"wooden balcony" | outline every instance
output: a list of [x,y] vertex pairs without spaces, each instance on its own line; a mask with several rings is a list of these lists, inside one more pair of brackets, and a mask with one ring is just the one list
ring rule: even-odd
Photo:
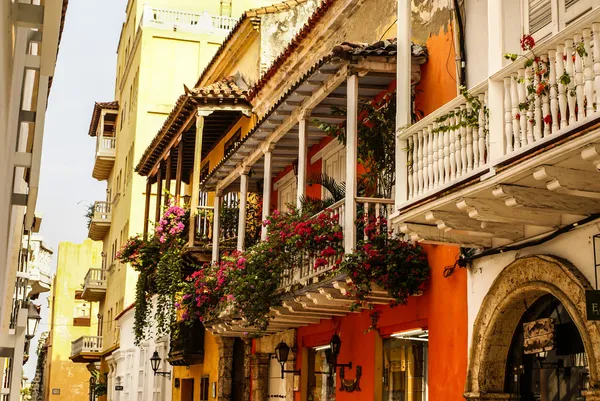
[[94,211],[90,226],[89,227],[88,237],[93,240],[101,240],[107,235],[110,228],[111,220],[111,213],[112,207],[111,203],[103,201],[96,201],[94,204]]
[[83,336],[72,342],[70,359],[76,363],[86,363],[99,361],[101,356],[103,345],[103,341],[101,336]]
[[[323,319],[330,319],[335,316],[342,316],[349,313],[352,302],[348,297],[350,279],[344,274],[334,272],[335,261],[332,257],[328,264],[315,269],[314,258],[308,256],[299,268],[293,268],[283,273],[278,291],[285,292],[283,305],[271,310],[271,321],[265,333],[272,333],[316,323]],[[206,329],[215,334],[226,336],[239,336],[245,333],[252,333],[258,331],[251,327],[246,327],[243,320],[237,319],[229,319],[226,311],[222,313],[222,320],[218,322],[205,322]],[[356,197],[357,211],[364,216],[386,217],[391,213],[394,201],[389,199]],[[393,300],[385,290],[373,285],[371,297],[367,300],[373,304],[388,304]],[[328,211],[333,216],[337,215],[341,226],[344,228],[346,205],[345,200],[341,200],[330,207]],[[356,224],[357,235],[365,235],[361,225]]]
[[82,294],[82,298],[87,301],[92,302],[96,302],[101,301],[104,297],[106,293],[107,285],[107,271],[104,269],[89,269],[84,281],[84,286]]
[[[393,218],[394,226],[413,240],[436,243],[449,243],[472,247],[498,247],[549,234],[557,229],[600,213],[600,173],[600,111],[598,107],[600,90],[600,10],[595,10],[557,34],[541,42],[529,53],[499,71],[484,82],[469,91],[476,100],[468,102],[462,95],[399,134],[397,182],[404,183],[397,204],[400,210]],[[525,96],[546,83],[548,87],[528,103]]]
[[200,321],[196,321],[192,326],[188,326],[185,322],[179,322],[179,333],[177,337],[171,339],[170,346],[170,350],[168,360],[172,366],[187,366],[204,363],[204,341],[205,329],[203,325]]

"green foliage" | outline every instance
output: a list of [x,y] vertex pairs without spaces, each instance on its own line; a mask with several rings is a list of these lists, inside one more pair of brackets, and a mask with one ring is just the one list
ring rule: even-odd
[[367,304],[372,284],[376,284],[387,291],[390,296],[394,298],[393,306],[406,303],[409,296],[416,294],[420,289],[429,276],[430,269],[425,252],[420,246],[402,240],[388,233],[387,220],[380,218],[371,217],[362,222],[366,238],[358,242],[355,252],[347,256],[340,269],[352,279],[350,290],[350,296],[354,298],[353,309]]
[[86,212],[84,216],[86,218],[87,226],[88,230],[91,225],[94,214],[95,207],[94,203],[91,203],[86,206]]
[[[395,130],[396,94],[387,94],[382,100],[376,103],[360,101],[359,106],[359,122],[357,130],[358,136],[358,162],[364,166],[366,171],[362,176],[364,182],[367,189],[367,196],[374,196],[391,197],[392,188],[395,183]],[[315,120],[319,128],[330,136],[336,138],[345,145],[347,140],[345,123],[338,125]],[[331,109],[331,115],[346,115],[346,109],[334,105]]]
[[182,253],[184,244],[181,239],[177,239],[176,242],[171,244],[163,253],[157,266],[155,278],[156,286],[156,308],[154,316],[156,327],[157,337],[161,337],[165,335],[169,335],[172,327],[176,322],[175,309],[175,297],[182,287],[183,271],[184,267]]
[[107,373],[103,374],[96,370],[91,371],[91,375],[94,380],[94,384],[93,388],[94,394],[97,397],[103,396],[107,395]]
[[[470,94],[464,86],[461,86],[460,90],[462,95],[465,99],[469,107],[447,113],[434,120],[438,125],[438,127],[432,130],[432,133],[446,132],[452,130],[469,127],[475,129],[479,129],[479,114],[483,107],[484,119],[488,120],[489,110],[481,102],[478,98]],[[485,127],[484,131],[487,135],[487,130]]]

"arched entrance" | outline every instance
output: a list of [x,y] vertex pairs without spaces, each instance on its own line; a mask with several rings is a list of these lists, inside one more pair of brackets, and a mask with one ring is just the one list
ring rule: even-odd
[[511,345],[517,334],[517,328],[523,323],[525,314],[541,316],[545,313],[532,311],[532,306],[549,302],[547,314],[552,313],[550,305],[558,305],[563,317],[567,315],[573,327],[578,331],[585,354],[589,376],[589,390],[582,393],[586,401],[600,401],[600,325],[595,322],[588,322],[585,318],[585,290],[592,288],[586,278],[571,264],[557,257],[542,255],[518,259],[505,268],[495,280],[483,301],[474,324],[472,341],[469,358],[469,367],[466,384],[465,399],[476,401],[484,401],[506,399],[514,399],[515,395],[507,384],[507,372],[514,368],[514,356],[511,361]]

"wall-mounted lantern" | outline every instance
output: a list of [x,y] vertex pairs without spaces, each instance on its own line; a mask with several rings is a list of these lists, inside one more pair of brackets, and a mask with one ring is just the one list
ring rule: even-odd
[[281,366],[281,379],[283,379],[285,373],[289,373],[300,374],[300,370],[285,370],[285,366],[284,366],[288,359],[290,348],[283,340],[276,346],[275,350],[276,358]]
[[337,359],[340,353],[342,341],[338,334],[334,334],[330,340],[330,344],[329,348],[325,350],[327,361],[329,365],[329,375],[333,376],[337,368],[346,368],[352,369],[352,362],[344,364],[338,364]]
[[28,312],[26,332],[26,338],[33,339],[37,331],[37,329],[41,320],[42,319],[37,306],[33,302],[29,302],[28,308]]
[[162,376],[167,377],[170,381],[171,377],[171,372],[161,372],[157,370],[160,368],[161,359],[157,351],[154,351],[154,352],[151,358],[150,357],[151,366],[155,376]]

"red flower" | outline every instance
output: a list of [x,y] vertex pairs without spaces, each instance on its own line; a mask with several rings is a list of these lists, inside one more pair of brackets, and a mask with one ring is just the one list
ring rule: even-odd
[[549,114],[545,116],[543,120],[545,124],[550,124],[552,120],[551,115]]
[[521,116],[520,113],[518,113],[515,115],[515,119],[519,120]]
[[546,88],[546,83],[542,82],[540,82],[537,87],[536,90],[537,95],[541,95],[544,91]]
[[532,49],[535,45],[535,41],[533,37],[532,36],[528,34],[524,34],[521,39],[520,42],[521,47],[523,51],[527,51]]

